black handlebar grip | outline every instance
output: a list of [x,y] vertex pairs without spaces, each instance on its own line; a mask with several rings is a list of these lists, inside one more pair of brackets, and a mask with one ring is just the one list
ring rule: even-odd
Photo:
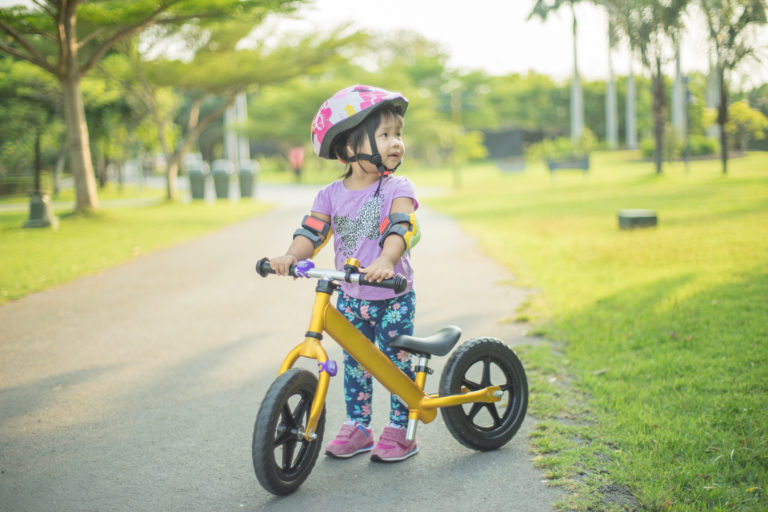
[[406,290],[408,284],[407,280],[404,276],[400,274],[396,274],[396,275],[392,280],[394,283],[393,289],[397,294],[401,293]]
[[[272,268],[270,264],[269,258],[266,257],[259,260],[256,264],[256,272],[262,277],[266,277],[270,274],[275,274],[275,272]],[[296,265],[291,265],[289,271],[290,276],[297,277],[295,273]]]
[[402,274],[396,274],[393,278],[385,279],[380,282],[366,280],[365,277],[361,278],[360,283],[364,285],[391,289],[398,294],[403,292],[407,287],[407,280]]
[[265,257],[259,260],[256,265],[256,271],[261,277],[265,277],[269,274],[274,273],[274,271],[270,265],[269,259]]

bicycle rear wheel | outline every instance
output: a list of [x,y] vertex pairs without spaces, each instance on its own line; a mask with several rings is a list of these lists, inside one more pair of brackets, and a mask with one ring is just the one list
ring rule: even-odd
[[526,376],[522,365],[514,352],[500,341],[493,338],[474,338],[464,343],[450,356],[441,376],[439,395],[443,396],[482,389],[492,385],[500,385],[503,395],[500,401],[491,403],[471,403],[441,409],[444,422],[453,436],[463,445],[476,450],[485,451],[496,449],[507,443],[516,433],[524,420],[528,399],[528,389]]
[[294,492],[306,479],[312,470],[318,456],[323,436],[325,421],[325,409],[324,407],[315,432],[318,437],[308,442],[304,437],[312,403],[318,383],[317,377],[307,370],[294,368],[285,372],[274,381],[263,400],[256,418],[253,437],[252,451],[253,465],[257,479],[266,490],[277,495],[285,495]]

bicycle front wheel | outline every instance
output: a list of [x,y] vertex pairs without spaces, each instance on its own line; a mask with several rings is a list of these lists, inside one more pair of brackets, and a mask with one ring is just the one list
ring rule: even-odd
[[448,360],[441,376],[440,395],[444,396],[482,389],[494,385],[500,386],[503,396],[498,402],[488,403],[478,402],[443,408],[441,414],[449,431],[463,445],[476,450],[485,451],[496,449],[507,443],[516,433],[524,420],[528,399],[528,385],[523,366],[514,352],[500,341],[493,338],[476,338],[467,341],[458,348]]
[[261,404],[255,423],[252,448],[253,464],[257,479],[266,490],[277,495],[284,495],[292,493],[304,482],[311,472],[319,453],[325,425],[325,409],[324,407],[315,432],[318,437],[308,442],[304,436],[318,381],[315,375],[304,369],[294,368],[285,372],[274,381]]

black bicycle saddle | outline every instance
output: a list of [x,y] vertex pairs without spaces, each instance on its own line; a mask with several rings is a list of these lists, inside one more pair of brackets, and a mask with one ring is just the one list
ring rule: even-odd
[[441,329],[430,336],[422,338],[406,335],[400,335],[396,337],[390,342],[390,346],[396,348],[404,350],[412,353],[442,356],[448,354],[458,341],[461,335],[461,328],[454,326],[448,326]]

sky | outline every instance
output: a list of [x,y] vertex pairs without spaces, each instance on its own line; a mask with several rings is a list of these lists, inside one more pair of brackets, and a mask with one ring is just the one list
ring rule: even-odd
[[[490,74],[525,73],[532,70],[563,81],[572,75],[572,32],[570,11],[566,8],[554,13],[544,23],[538,19],[526,20],[535,0],[315,0],[311,4],[301,7],[297,14],[302,20],[272,18],[267,22],[281,31],[308,31],[323,27],[327,29],[348,21],[358,28],[379,31],[406,29],[420,33],[430,40],[440,43],[449,56],[449,66],[462,70],[481,69]],[[587,2],[577,4],[578,27],[577,38],[580,75],[587,80],[608,78],[607,18],[602,9]],[[708,70],[708,45],[703,19],[688,17],[688,29],[681,46],[681,67],[683,72]],[[751,62],[742,66],[734,85],[741,88],[768,82],[768,26],[758,30],[759,45],[763,47],[763,62]],[[614,74],[627,75],[631,64],[636,73],[641,72],[640,64],[632,59],[625,44],[612,53]],[[22,3],[26,1],[0,0],[0,6]],[[675,71],[671,62],[664,71],[671,75]]]
[[[313,4],[301,8],[298,14],[306,20],[302,22],[283,20],[278,23],[287,29],[336,26],[343,21],[352,22],[355,27],[380,31],[406,29],[419,32],[431,40],[440,43],[450,56],[449,66],[462,70],[481,69],[491,74],[527,73],[530,69],[563,80],[572,75],[572,30],[570,9],[565,8],[553,14],[544,22],[536,18],[527,21],[534,0],[390,0],[382,1],[316,0]],[[580,74],[585,79],[605,79],[608,75],[607,18],[602,9],[587,2],[581,2],[577,7],[578,26],[577,39]],[[688,21],[690,28],[681,45],[681,66],[683,73],[690,71],[706,71],[708,67],[708,45],[703,19],[690,17]],[[765,49],[763,62],[745,65],[741,75],[748,77],[747,83],[768,83],[768,26],[759,31],[759,42]],[[628,75],[631,59],[624,43],[612,53],[614,74]],[[633,62],[635,73],[640,72],[640,62]],[[673,64],[669,64],[665,72],[674,73]]]

